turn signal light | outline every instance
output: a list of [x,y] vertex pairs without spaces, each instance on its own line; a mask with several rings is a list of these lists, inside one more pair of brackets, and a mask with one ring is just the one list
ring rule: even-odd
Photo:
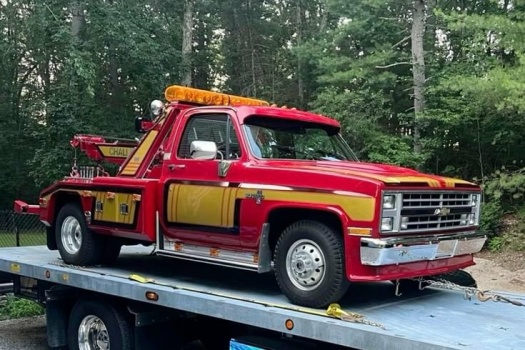
[[151,291],[147,291],[145,294],[146,299],[152,301],[158,301],[159,297],[160,296],[156,293]]
[[287,330],[292,330],[294,328],[294,324],[293,320],[289,319],[288,318],[285,322],[285,326]]

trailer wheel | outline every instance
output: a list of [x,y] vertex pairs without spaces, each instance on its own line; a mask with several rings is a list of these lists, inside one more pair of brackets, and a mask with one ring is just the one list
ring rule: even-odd
[[276,279],[283,293],[295,304],[309,307],[320,308],[327,307],[330,303],[338,301],[347,291],[349,284],[345,274],[342,238],[330,228],[323,224],[315,221],[303,220],[290,225],[280,236],[276,245],[274,255]]
[[133,329],[124,312],[106,301],[82,300],[76,303],[72,309],[68,327],[68,344],[70,350],[114,349],[129,350],[134,348],[134,340]]
[[76,265],[97,265],[100,261],[102,250],[101,238],[97,236],[87,227],[83,213],[79,205],[75,203],[68,203],[61,208],[57,217],[57,221],[55,230],[57,246],[60,254],[65,263]]

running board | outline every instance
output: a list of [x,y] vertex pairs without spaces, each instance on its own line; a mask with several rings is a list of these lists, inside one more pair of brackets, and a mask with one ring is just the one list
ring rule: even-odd
[[264,223],[261,234],[261,240],[258,253],[246,252],[229,249],[221,249],[209,246],[203,246],[187,244],[164,237],[162,248],[156,251],[157,255],[173,257],[181,259],[223,266],[253,271],[260,273],[270,272],[272,268],[271,257],[271,253],[268,242],[269,230],[269,223]]

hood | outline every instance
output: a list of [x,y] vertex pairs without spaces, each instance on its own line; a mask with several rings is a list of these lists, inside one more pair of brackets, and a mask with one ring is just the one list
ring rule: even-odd
[[476,184],[467,181],[441,176],[423,173],[417,171],[412,169],[390,165],[361,162],[333,161],[319,161],[313,162],[294,161],[290,162],[278,162],[278,164],[269,161],[266,165],[275,164],[276,168],[323,174],[336,174],[349,176],[357,178],[379,181],[387,185],[412,186],[423,187],[421,186],[451,188],[457,187],[470,188],[479,188]]

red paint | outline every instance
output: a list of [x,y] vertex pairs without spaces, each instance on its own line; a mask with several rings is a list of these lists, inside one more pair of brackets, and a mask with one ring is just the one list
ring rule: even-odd
[[[385,184],[375,177],[380,176],[394,177],[399,176],[425,177],[437,180],[442,185],[438,190],[457,191],[453,188],[446,188],[444,180],[435,175],[423,174],[411,169],[388,165],[357,162],[341,162],[298,160],[260,160],[251,154],[241,126],[247,118],[254,114],[271,118],[286,118],[328,125],[334,128],[341,127],[336,120],[311,113],[274,107],[198,107],[182,104],[172,103],[173,108],[162,127],[154,123],[150,127],[158,130],[159,134],[134,177],[118,175],[114,177],[97,177],[92,180],[65,178],[43,190],[41,197],[51,194],[46,206],[39,209],[41,220],[53,224],[57,194],[64,191],[77,195],[79,191],[102,188],[117,192],[125,188],[137,190],[143,196],[135,228],[117,228],[98,224],[89,226],[98,233],[148,242],[156,241],[156,214],[158,210],[162,232],[168,236],[189,243],[244,250],[257,251],[262,227],[273,211],[282,208],[314,209],[333,213],[339,218],[344,236],[347,277],[351,280],[360,281],[387,280],[439,273],[472,265],[472,257],[468,256],[429,262],[422,262],[377,268],[361,265],[359,254],[359,237],[347,235],[347,226],[371,228],[373,237],[380,237],[378,232],[380,208],[377,202],[374,211],[374,220],[370,222],[352,221],[352,213],[346,213],[336,205],[323,205],[315,203],[295,203],[265,200],[258,206],[254,200],[244,200],[240,206],[238,234],[215,233],[208,231],[170,226],[164,218],[166,214],[165,199],[167,187],[172,180],[238,184],[260,184],[284,186],[309,191],[346,191],[379,199]],[[241,158],[233,162],[226,176],[221,178],[218,174],[218,160],[177,159],[178,145],[187,120],[191,116],[201,112],[222,113],[229,114],[239,138],[239,146],[242,153]],[[93,135],[84,135],[74,140],[71,145],[79,147],[95,160],[99,160],[99,154],[95,154],[92,146],[106,141]],[[392,186],[396,190],[436,190],[421,183]],[[94,197],[81,197],[84,210],[89,212],[93,205]],[[15,207],[19,211],[37,209],[17,200]],[[460,190],[480,191],[478,186],[469,186]],[[132,157],[133,153],[122,165],[122,170]],[[171,154],[171,158],[164,158],[164,154]],[[154,159],[156,164],[150,167]]]

